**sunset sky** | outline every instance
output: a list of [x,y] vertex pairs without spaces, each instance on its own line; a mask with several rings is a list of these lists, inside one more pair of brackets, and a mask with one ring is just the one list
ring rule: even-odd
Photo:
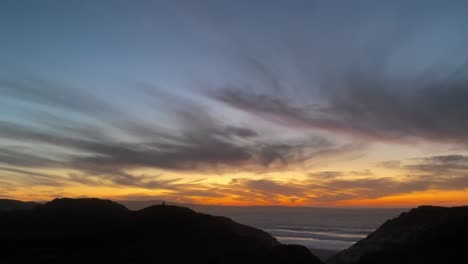
[[134,1],[118,0],[52,1],[2,0],[0,7],[0,198],[43,201],[57,197],[96,197],[123,200],[160,200],[191,203],[235,205],[382,206],[403,207],[423,204],[468,205],[468,1],[405,1],[232,1],[224,0],[178,1]]

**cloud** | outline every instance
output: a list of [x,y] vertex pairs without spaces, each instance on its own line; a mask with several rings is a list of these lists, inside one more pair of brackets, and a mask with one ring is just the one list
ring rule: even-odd
[[257,137],[258,135],[258,133],[250,129],[246,128],[231,126],[227,126],[225,129],[225,133],[228,135],[232,135],[243,138],[248,138]]
[[[149,98],[159,95],[159,100],[166,101],[167,109],[153,109],[167,115],[172,122],[169,127],[160,126],[149,123],[142,123],[128,113],[123,114],[115,105],[89,95],[44,81],[38,81],[34,86],[30,83],[15,85],[15,82],[5,82],[1,85],[6,97],[32,104],[31,112],[26,112],[35,119],[31,123],[6,120],[0,120],[0,139],[5,140],[0,146],[3,151],[0,155],[0,162],[6,165],[33,168],[66,169],[74,171],[68,175],[70,181],[91,185],[108,183],[146,188],[176,188],[172,183],[159,180],[153,175],[134,175],[131,171],[135,169],[146,168],[192,172],[204,172],[209,171],[220,173],[241,170],[259,171],[282,170],[292,166],[300,166],[312,160],[317,162],[355,151],[352,146],[334,143],[320,136],[277,140],[264,135],[254,126],[248,126],[232,122],[212,114],[213,110],[209,107],[181,96],[160,94],[154,90]],[[15,146],[27,144],[31,147],[12,150]],[[60,114],[46,107],[64,111]]]
[[6,164],[21,167],[33,167],[37,168],[44,167],[52,167],[56,166],[60,162],[45,157],[37,156],[39,155],[29,154],[24,152],[20,152],[6,148],[0,148],[0,164]]
[[308,173],[308,177],[312,178],[313,179],[322,179],[326,180],[340,178],[338,177],[351,176],[366,176],[366,177],[370,176],[374,176],[374,174],[371,170],[367,169],[359,171],[349,171],[345,173],[346,172],[338,171],[321,171]]
[[330,179],[344,176],[344,173],[340,171],[321,171],[319,172],[312,172],[308,174],[308,176],[314,179],[318,178],[319,179]]
[[[415,159],[408,162],[392,161],[380,164],[389,168],[398,168],[408,173],[403,178],[379,177],[369,170],[351,171],[328,171],[310,172],[306,180],[238,179],[228,184],[189,183],[184,179],[167,179],[159,174],[149,174],[133,173],[133,169],[148,168],[189,172],[257,171],[262,172],[285,170],[302,164],[326,161],[337,156],[360,153],[359,141],[351,144],[333,142],[321,136],[299,137],[277,141],[264,135],[254,126],[244,126],[224,120],[210,114],[211,109],[183,98],[173,98],[177,104],[171,107],[171,113],[175,126],[169,129],[144,124],[140,125],[126,115],[121,116],[109,105],[107,115],[113,122],[94,123],[82,118],[78,120],[52,114],[46,109],[35,112],[34,118],[42,124],[27,124],[9,121],[0,121],[0,137],[11,145],[3,145],[0,160],[4,165],[3,172],[21,176],[22,181],[33,185],[62,186],[73,183],[95,186],[113,185],[118,186],[132,186],[147,189],[167,190],[166,198],[178,196],[189,199],[200,198],[220,198],[228,196],[245,201],[251,199],[261,201],[280,202],[286,199],[295,199],[299,201],[330,202],[347,199],[375,198],[431,189],[460,190],[467,188],[468,157],[461,155],[434,156]],[[279,98],[273,99],[267,96],[246,96],[238,92],[233,92],[217,94],[215,98],[221,101],[230,102],[238,108],[272,120],[276,123],[302,130],[317,126],[342,133],[351,133],[343,120],[329,115],[332,111],[313,105],[308,108],[309,112],[298,106],[292,106]],[[61,177],[30,171],[39,168],[65,168],[71,171]],[[357,131],[368,138],[370,134],[357,124],[353,124],[352,134]],[[111,136],[116,129],[130,136],[131,140]],[[310,118],[311,112],[327,112],[320,118]],[[388,132],[373,129],[373,139],[381,138],[378,134]],[[86,112],[78,106],[66,108],[67,111]],[[73,100],[74,92],[68,96],[60,96],[64,100]],[[15,146],[15,144],[30,144],[28,148]],[[61,107],[66,101],[61,101],[53,107]],[[21,95],[14,98],[24,100],[29,98]],[[90,103],[90,109],[99,109]],[[234,103],[244,102],[240,106]],[[47,151],[54,147],[54,152]]]
[[[440,81],[426,76],[414,76],[406,80],[394,80],[387,77],[377,78],[382,74],[365,73],[352,71],[336,77],[343,79],[342,83],[334,85],[326,83],[322,86],[323,103],[311,105],[301,103],[297,100],[274,96],[273,90],[269,93],[248,92],[241,87],[218,90],[210,95],[217,100],[233,107],[286,127],[301,130],[322,130],[345,134],[374,141],[404,141],[420,139],[442,142],[468,142],[467,134],[468,128],[464,120],[468,113],[468,108],[466,102],[468,98],[468,63],[446,75]],[[307,85],[304,89],[309,89]]]
[[381,167],[389,169],[397,169],[401,167],[401,161],[397,160],[391,160],[387,161],[380,162],[377,164],[380,168]]
[[[424,21],[432,20],[429,12],[417,17],[409,16],[410,11],[397,13],[402,16],[379,25],[379,30],[362,26],[380,19],[367,14],[342,26],[351,29],[347,32],[338,31],[327,32],[331,40],[324,36],[309,38],[292,35],[284,36],[290,45],[284,46],[272,44],[275,48],[275,55],[265,58],[247,47],[239,52],[239,63],[234,63],[240,72],[245,72],[245,78],[238,82],[232,81],[211,86],[203,92],[208,96],[231,107],[288,128],[303,131],[318,130],[342,134],[371,141],[401,142],[407,143],[419,140],[454,143],[468,143],[468,126],[465,120],[468,113],[468,61],[466,45],[457,48],[450,45],[436,45],[422,39],[438,39],[443,33],[438,29],[440,21]],[[454,32],[461,30],[462,22],[453,26]],[[444,21],[444,16],[432,10],[434,16]],[[350,32],[361,35],[352,39],[346,34]],[[467,38],[457,39],[461,43],[468,43]],[[412,7],[413,12],[417,12],[416,7]]]
[[[340,148],[320,138],[310,138],[307,142],[291,143],[271,143],[255,142],[242,145],[238,142],[232,140],[232,126],[225,135],[221,129],[205,127],[203,131],[190,130],[177,135],[154,138],[152,142],[132,143],[115,142],[110,140],[102,141],[92,138],[83,139],[49,132],[42,132],[33,127],[16,125],[12,123],[0,122],[0,136],[13,140],[50,145],[76,151],[78,153],[68,156],[68,161],[54,161],[28,154],[6,151],[0,156],[2,161],[11,165],[34,166],[71,166],[78,168],[128,168],[151,167],[180,170],[203,169],[203,167],[230,166],[243,164],[263,167],[271,165],[276,162],[283,164],[298,161],[304,161],[316,155],[320,156],[327,151],[339,151]],[[247,130],[243,129],[243,138]],[[248,139],[255,133],[249,133]]]
[[419,177],[426,180],[431,186],[444,189],[462,189],[468,188],[468,156],[456,154],[454,155],[446,155],[425,157],[412,160],[412,163],[404,166],[410,173],[412,177]]
[[97,113],[102,114],[115,111],[115,108],[92,95],[84,92],[77,88],[73,88],[65,85],[32,75],[24,74],[13,80],[7,79],[0,80],[0,91],[4,97],[16,98],[17,99],[24,102],[28,102],[59,109],[65,109],[84,114],[93,115]]
[[417,172],[435,174],[445,175],[450,174],[454,174],[467,173],[468,178],[468,157],[463,155],[443,155],[441,156],[434,156],[422,158],[415,159],[416,163],[404,166],[409,170]]
[[412,159],[405,161],[399,161],[393,160],[382,164],[391,169],[398,168],[394,173],[400,175],[397,177],[379,177],[369,170],[353,172],[327,171],[310,173],[309,175],[312,185],[310,189],[313,190],[317,185],[321,186],[319,189],[323,190],[325,195],[321,195],[315,199],[316,201],[342,199],[344,195],[350,198],[376,198],[428,190],[464,190],[468,188],[468,157],[463,155],[455,154],[457,155],[434,156]]
[[245,180],[244,184],[246,188],[257,192],[264,193],[266,197],[270,197],[280,195],[292,195],[297,196],[303,194],[303,189],[298,187],[294,185],[289,185],[265,179],[261,179],[259,180]]
[[[22,169],[7,167],[0,167],[0,171],[4,172],[0,177],[0,181],[2,178],[6,181],[11,182],[13,178],[15,183],[21,182],[26,184],[38,186],[38,185],[60,187],[65,185],[67,180],[62,177],[55,175],[43,173],[36,172]],[[9,175],[14,175],[14,177],[9,177]]]
[[[465,9],[456,4],[418,2],[410,4],[364,1],[359,8],[325,1],[269,4],[246,1],[227,5],[214,2],[206,5],[177,3],[162,7],[164,15],[146,17],[158,25],[177,14],[188,15],[181,23],[172,23],[173,30],[152,27],[147,31],[130,18],[128,29],[143,28],[139,33],[120,31],[115,37],[123,39],[121,49],[142,43],[132,56],[120,56],[124,50],[95,46],[80,47],[63,65],[41,65],[42,55],[36,58],[42,72],[56,74],[54,67],[67,66],[68,61],[76,61],[71,71],[59,78],[92,84],[84,89],[35,75],[2,73],[0,79],[0,161],[3,175],[12,175],[23,183],[61,186],[72,183],[94,186],[109,185],[165,190],[165,197],[188,196],[220,198],[229,195],[243,200],[258,199],[278,201],[286,196],[294,200],[297,195],[315,202],[364,197],[375,197],[436,188],[451,190],[466,187],[466,160],[462,155],[428,157],[406,161],[389,161],[377,165],[398,172],[398,177],[383,177],[370,170],[336,171],[336,163],[328,167],[329,171],[309,171],[337,159],[352,159],[364,152],[363,148],[377,142],[407,144],[423,141],[467,146],[468,140],[468,69]],[[187,183],[188,179],[166,179],[166,171],[182,175],[193,173],[207,175],[242,172],[255,173],[255,179],[238,179],[229,184]],[[266,176],[269,172],[286,172],[300,168],[305,179],[271,179]],[[121,84],[114,79],[137,73],[137,79],[159,79],[168,86],[161,87],[142,81]],[[83,54],[99,54],[98,59],[88,56],[99,71],[83,68]],[[162,45],[152,45],[154,30],[169,34]],[[65,171],[60,177],[31,171],[49,170]],[[191,40],[191,48],[184,51],[184,45],[171,45]],[[204,32],[198,38],[179,32]],[[39,50],[46,51],[55,45],[38,45]],[[195,75],[196,82],[188,80],[186,88],[180,83]],[[156,172],[148,174],[138,172],[147,167]],[[102,27],[92,34],[98,41]],[[59,58],[71,50],[65,49],[56,54]],[[12,57],[32,57],[13,55],[22,49],[12,49]],[[154,54],[163,54],[159,60],[150,60]],[[38,32],[31,23],[25,24],[28,29]],[[35,66],[21,59],[15,62]],[[142,36],[145,41],[133,41]],[[258,10],[263,11],[259,22]]]
[[[223,193],[227,195],[235,195],[240,189],[244,198],[272,203],[281,203],[290,198],[297,198],[307,204],[324,204],[353,199],[372,199],[420,192],[430,190],[442,190],[449,191],[464,190],[468,188],[468,178],[467,157],[459,155],[437,156],[418,159],[416,163],[406,165],[406,169],[400,177],[379,177],[369,170],[357,171],[320,171],[308,173],[307,178],[299,179],[289,179],[285,180],[265,178],[259,179],[249,179],[245,178],[235,179],[227,186],[217,186],[224,189]],[[453,167],[454,163],[459,165]]]

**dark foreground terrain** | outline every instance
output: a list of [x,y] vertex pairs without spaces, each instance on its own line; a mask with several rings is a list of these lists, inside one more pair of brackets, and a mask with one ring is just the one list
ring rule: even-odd
[[395,219],[389,220],[369,236],[331,258],[327,263],[334,264],[444,264],[468,263],[468,256],[467,252],[468,246],[468,206],[447,208],[445,207],[421,206],[401,215]]
[[160,205],[151,206],[137,211],[131,211],[122,205],[108,200],[92,199],[56,199],[43,205],[37,204],[24,204],[8,201],[8,209],[0,210],[0,263],[171,263],[322,263],[304,247],[293,245],[282,245],[267,233],[258,229],[239,224],[227,218],[198,213],[187,208],[174,206]]
[[39,203],[31,202],[24,202],[15,200],[5,199],[0,199],[0,213],[3,212],[15,210],[28,210],[33,209],[40,205]]
[[[303,246],[281,244],[269,234],[261,230],[237,223],[227,218],[198,213],[185,207],[162,205],[151,206],[137,211],[132,211],[120,204],[108,200],[92,199],[56,199],[46,204],[26,203],[10,200],[0,200],[0,263],[185,263],[322,263]],[[443,207],[421,206],[386,222],[374,232],[351,247],[330,258],[326,263],[333,264],[424,264],[467,263],[468,258],[465,252],[468,247],[468,206],[447,208]]]

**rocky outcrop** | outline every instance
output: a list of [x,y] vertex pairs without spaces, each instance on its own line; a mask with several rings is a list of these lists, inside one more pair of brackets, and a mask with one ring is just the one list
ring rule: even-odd
[[394,219],[389,220],[366,238],[360,241],[351,247],[339,253],[327,262],[331,264],[362,264],[375,263],[384,264],[389,263],[410,264],[422,263],[427,264],[438,263],[464,263],[466,260],[465,252],[467,244],[466,240],[468,235],[468,206],[462,207],[448,207],[421,206],[401,215]]

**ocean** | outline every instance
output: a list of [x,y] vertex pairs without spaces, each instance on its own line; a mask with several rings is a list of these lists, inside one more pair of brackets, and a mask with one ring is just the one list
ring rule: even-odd
[[[269,233],[279,241],[285,244],[300,244],[312,249],[332,251],[340,251],[349,247],[375,230],[387,220],[396,217],[403,212],[410,209],[392,208],[323,208],[301,207],[288,207],[264,206],[254,207],[220,206],[192,205],[181,205],[191,208],[196,211],[221,216],[225,216],[230,218],[237,222],[259,228]],[[122,203],[131,209],[139,209],[154,204],[159,204],[162,202],[146,201],[122,201]]]
[[279,241],[286,244],[299,244],[314,249],[340,251],[349,247],[375,230],[387,220],[396,217],[407,209],[345,208],[321,208],[299,207],[239,207],[195,206],[195,210],[215,215],[220,215],[228,217],[240,223],[256,227],[261,229],[269,233]]

